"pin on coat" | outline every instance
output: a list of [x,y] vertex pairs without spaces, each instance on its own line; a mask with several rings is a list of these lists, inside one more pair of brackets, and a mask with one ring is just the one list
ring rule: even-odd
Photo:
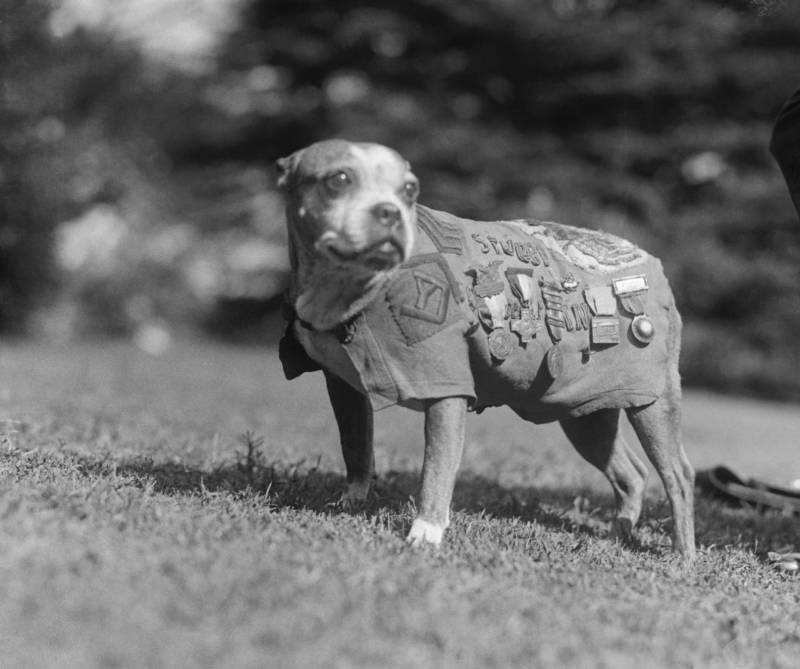
[[380,145],[331,140],[314,144],[278,161],[279,185],[285,190],[292,274],[288,296],[290,322],[280,348],[286,377],[322,368],[339,429],[348,482],[345,503],[365,498],[374,475],[373,412],[394,403],[425,412],[424,453],[418,511],[406,540],[412,544],[439,544],[449,523],[450,502],[463,447],[466,411],[505,404],[531,423],[558,421],[577,452],[606,475],[617,501],[612,534],[628,541],[641,512],[647,469],[624,440],[618,424],[623,410],[664,485],[673,512],[673,548],[689,560],[694,556],[693,501],[694,472],[681,445],[679,356],[681,320],[659,261],[628,241],[600,232],[540,221],[475,222],[417,204],[418,183],[409,165],[397,152]]

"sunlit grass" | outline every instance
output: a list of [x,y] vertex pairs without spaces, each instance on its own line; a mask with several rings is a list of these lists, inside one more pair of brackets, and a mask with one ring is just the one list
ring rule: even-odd
[[[652,483],[635,548],[626,548],[606,540],[612,499],[604,480],[573,453],[555,428],[529,426],[500,410],[471,420],[464,466],[455,492],[453,524],[441,550],[409,550],[402,541],[412,517],[420,453],[420,416],[395,410],[377,416],[379,482],[366,504],[348,514],[334,505],[344,482],[333,422],[319,378],[283,382],[273,351],[184,344],[157,360],[122,345],[49,349],[26,346],[0,348],[0,630],[4,667],[281,667],[642,667],[794,667],[800,652],[800,580],[774,572],[762,559],[766,551],[800,544],[798,519],[731,509],[700,499],[698,505],[699,562],[690,570],[668,552],[669,512],[657,483]],[[752,432],[741,432],[741,444],[731,437],[724,400],[689,394],[686,436],[696,461],[745,463]],[[777,435],[795,420],[780,407],[735,401],[730,411]],[[791,444],[774,444],[775,461],[789,461]],[[704,415],[718,422],[723,443],[715,443]],[[769,445],[749,449],[753,462],[765,460]]]

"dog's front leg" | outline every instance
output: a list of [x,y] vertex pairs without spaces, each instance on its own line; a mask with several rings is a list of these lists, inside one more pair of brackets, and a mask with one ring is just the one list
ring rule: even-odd
[[462,454],[466,419],[467,399],[463,397],[451,397],[427,402],[425,409],[425,449],[418,512],[406,540],[410,544],[415,546],[427,543],[437,545],[441,543],[443,532],[449,524],[450,505],[457,472]]
[[347,473],[347,488],[340,501],[343,505],[348,506],[365,500],[375,475],[373,443],[373,413],[367,397],[333,374],[324,371],[327,389],[339,430],[341,446]]

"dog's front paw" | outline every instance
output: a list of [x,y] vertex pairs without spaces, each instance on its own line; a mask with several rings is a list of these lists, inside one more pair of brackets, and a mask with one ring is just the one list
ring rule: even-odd
[[437,547],[441,544],[444,528],[419,518],[416,518],[413,522],[410,530],[406,538],[406,543],[414,547],[425,545],[432,545]]

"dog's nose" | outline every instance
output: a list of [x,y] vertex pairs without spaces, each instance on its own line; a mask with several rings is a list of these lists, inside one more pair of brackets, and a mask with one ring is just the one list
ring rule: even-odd
[[401,222],[401,212],[399,208],[393,204],[389,203],[381,203],[376,205],[372,209],[372,214],[378,222],[386,227],[394,228]]

